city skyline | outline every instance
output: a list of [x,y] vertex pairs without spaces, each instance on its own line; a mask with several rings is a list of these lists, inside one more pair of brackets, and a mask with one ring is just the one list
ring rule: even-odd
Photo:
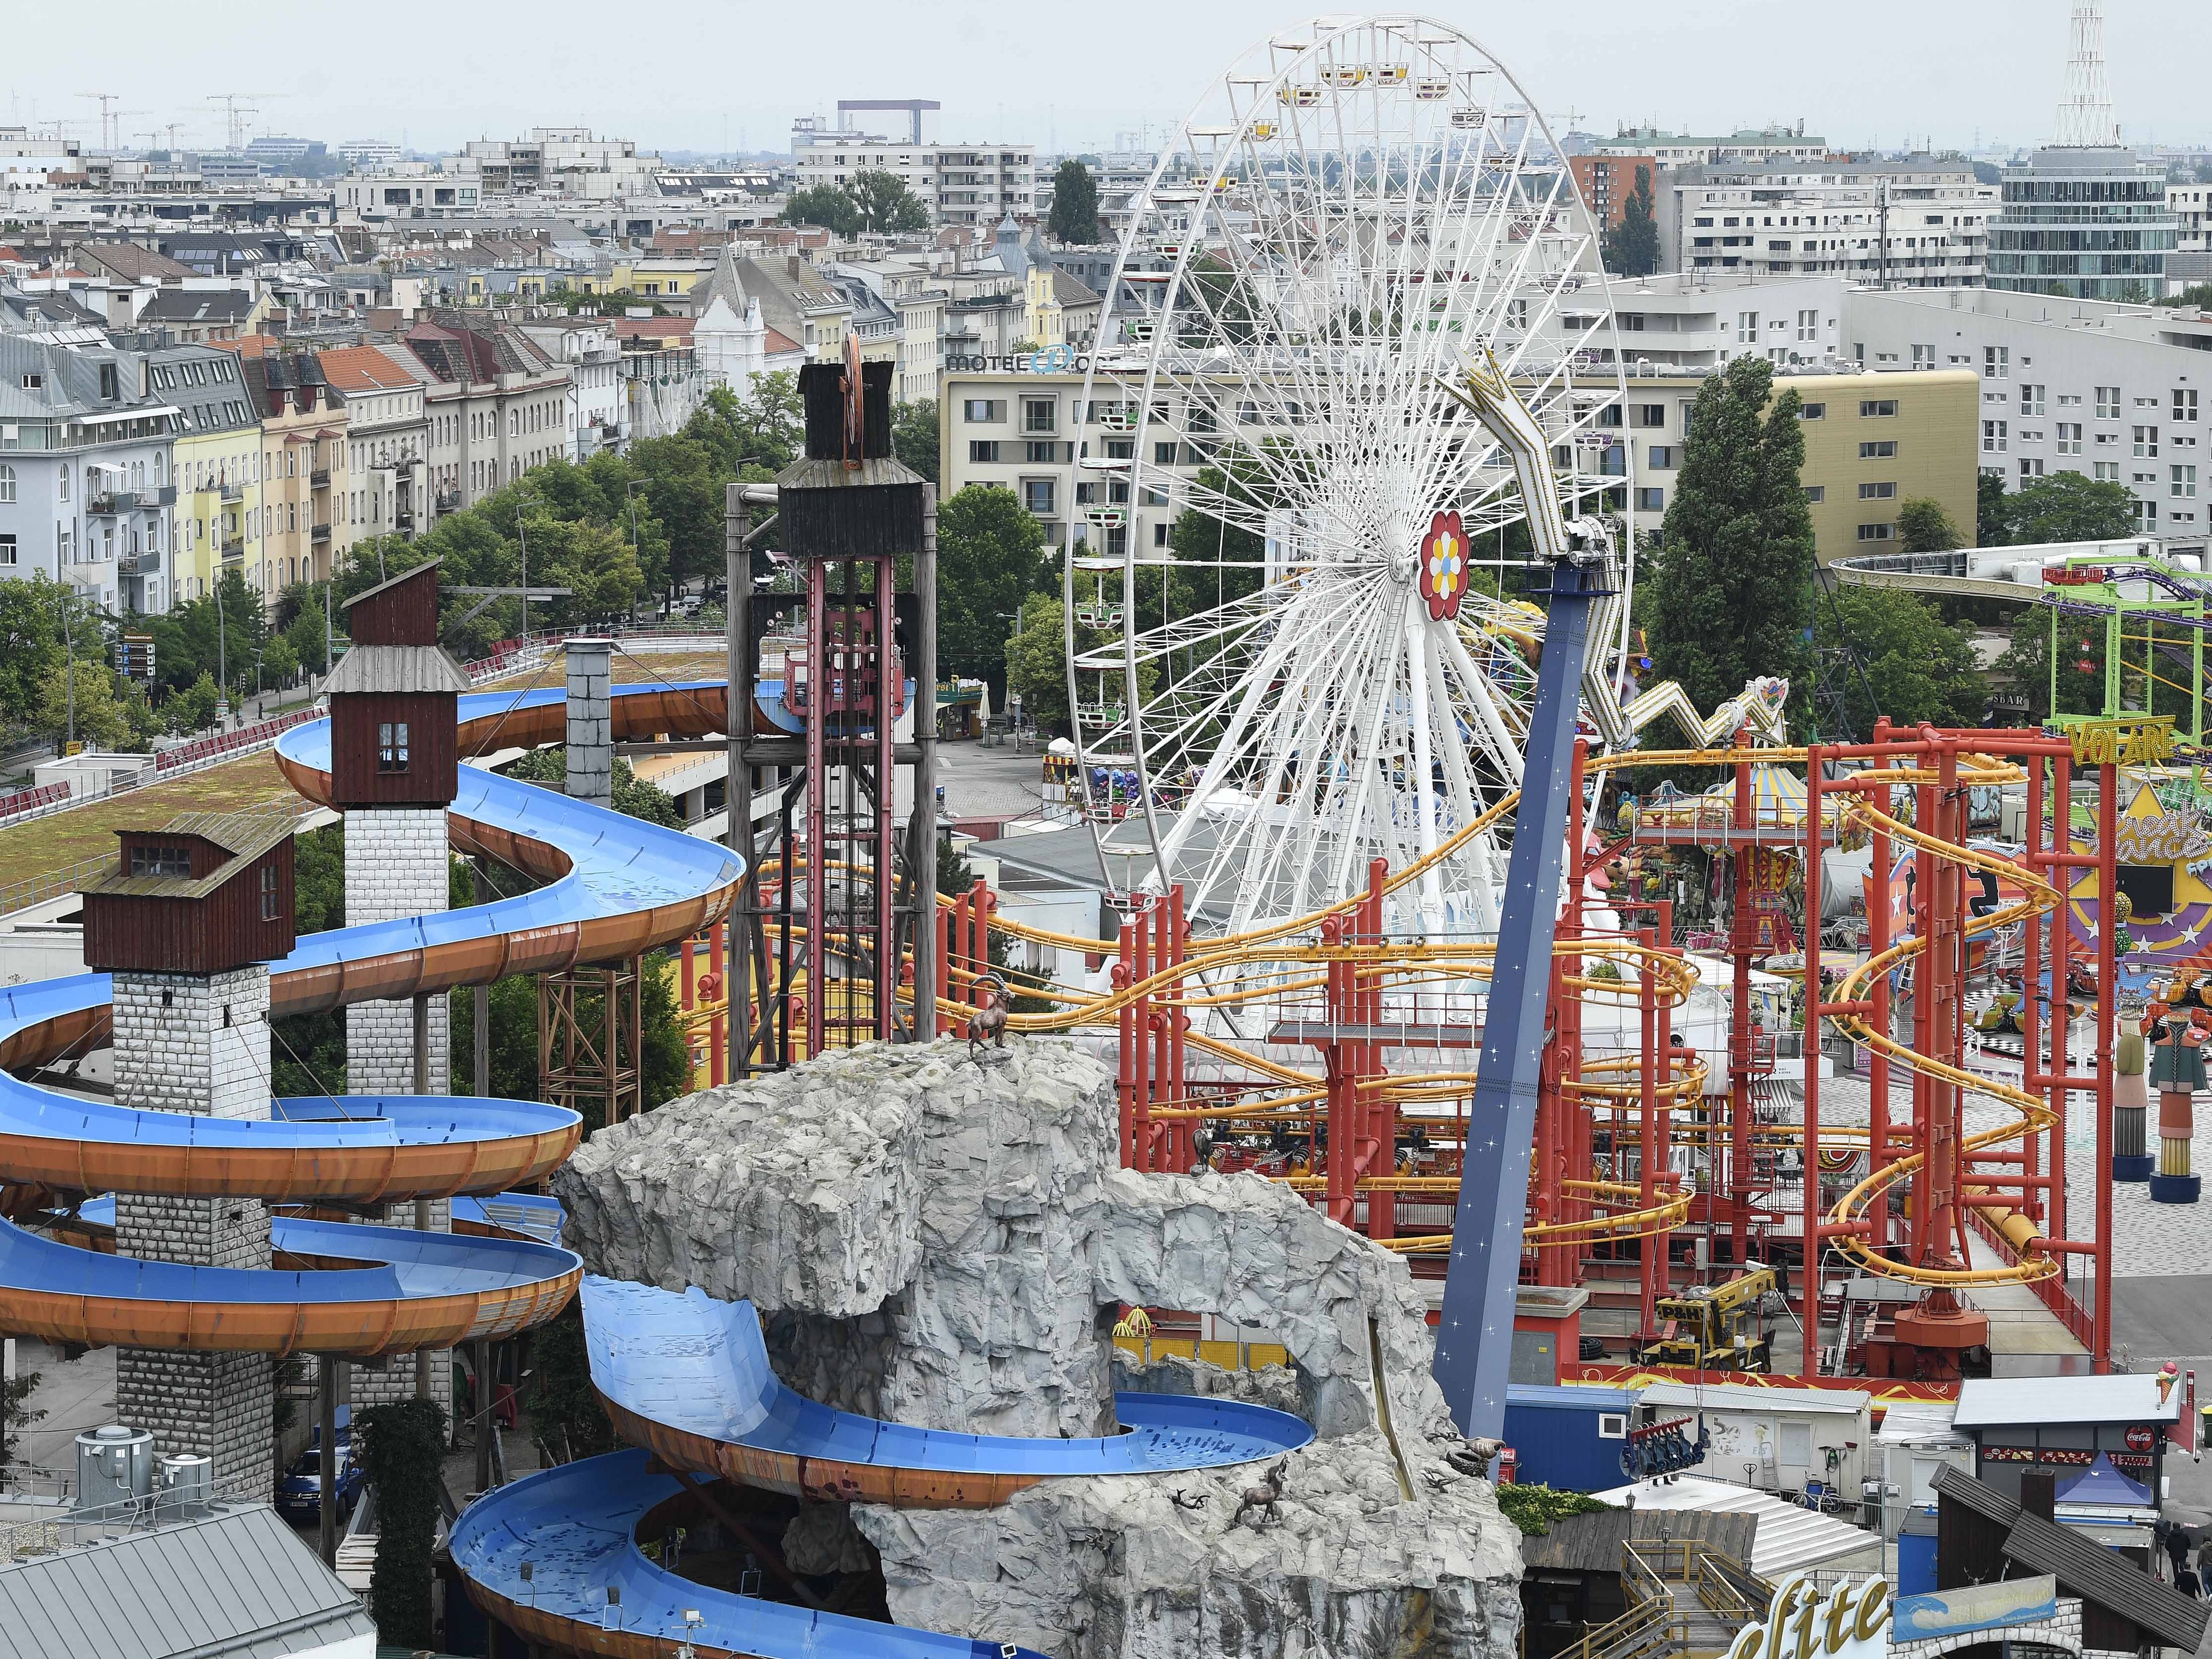
[[[98,91],[111,94],[119,146],[147,147],[220,148],[228,134],[221,93],[244,94],[246,132],[342,142],[374,137],[431,153],[542,125],[582,125],[667,152],[783,152],[795,116],[833,112],[839,96],[926,96],[941,100],[943,137],[1067,149],[1158,145],[1224,64],[1265,34],[1302,21],[1297,9],[1260,0],[1224,0],[1196,14],[1147,0],[1117,9],[1109,25],[1066,7],[1000,31],[972,4],[910,9],[860,0],[842,15],[836,53],[821,53],[807,15],[748,3],[689,14],[684,52],[588,48],[607,14],[559,0],[536,8],[533,32],[499,21],[454,20],[452,52],[423,54],[403,34],[353,40],[343,57],[304,58],[297,35],[268,33],[258,14],[226,0],[198,6],[192,34],[175,40],[169,10],[129,0],[92,39],[63,14],[33,11],[16,19],[4,119],[65,125],[66,135],[92,147],[102,136]],[[1663,14],[1610,3],[1583,9],[1569,33],[1544,14],[1460,6],[1437,14],[1479,39],[1518,76],[1559,131],[1654,123],[1670,131],[1719,132],[1788,120],[1850,149],[2031,147],[2052,138],[2067,42],[2067,0],[1972,1],[1937,9],[1869,0],[1853,33],[1881,52],[1820,69],[1821,52],[1853,48],[1782,0],[1688,0]],[[2115,5],[2105,26],[2114,100],[2127,143],[2212,143],[2189,67],[2212,49],[2212,14]],[[136,23],[162,43],[159,54],[118,52]],[[708,68],[672,75],[671,65],[741,65],[732,76]]]

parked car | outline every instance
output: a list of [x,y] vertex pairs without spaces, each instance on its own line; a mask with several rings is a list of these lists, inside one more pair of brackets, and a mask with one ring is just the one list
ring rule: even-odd
[[[276,1507],[287,1519],[296,1522],[319,1521],[321,1511],[321,1448],[310,1447],[298,1456],[279,1482]],[[340,1517],[350,1513],[360,1496],[365,1479],[355,1457],[349,1439],[338,1441],[337,1481]]]

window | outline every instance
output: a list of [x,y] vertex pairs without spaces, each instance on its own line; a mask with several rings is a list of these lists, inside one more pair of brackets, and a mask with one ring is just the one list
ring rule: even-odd
[[1897,487],[1894,482],[1872,482],[1860,483],[1858,487],[1858,498],[1863,501],[1895,499],[1897,493]]
[[1822,504],[1825,500],[1825,486],[1815,485],[1804,487],[1803,492],[1805,499],[1808,504]]
[[1639,488],[1636,491],[1636,509],[1640,512],[1660,512],[1664,510],[1664,491],[1660,488]]
[[1826,403],[1807,403],[1801,405],[1800,415],[1801,420],[1809,421],[1823,419],[1826,415]]
[[410,727],[408,722],[383,722],[378,727],[378,770],[381,773],[406,772],[410,769]]
[[2197,492],[2197,469],[2193,465],[2176,465],[2170,468],[2170,495],[2175,499],[2194,499]]
[[2172,394],[2172,419],[2178,423],[2195,422],[2198,417],[2198,392],[2194,389],[2174,389]]
[[1813,1460],[1812,1430],[1810,1424],[1784,1421],[1780,1425],[1780,1445],[1779,1463],[1785,1468],[1808,1468]]
[[2133,429],[2133,454],[2139,458],[2154,458],[2158,455],[2159,429],[2155,427],[2136,426]]
[[58,480],[58,500],[63,502],[67,502],[70,499],[70,487],[69,469],[65,465],[59,470]]
[[1759,338],[1759,313],[1754,310],[1739,313],[1737,340],[1741,344],[1757,344]]
[[10,533],[0,534],[0,567],[14,567],[17,562],[17,545],[15,535]]
[[2020,390],[2020,412],[2024,416],[2045,414],[2047,386],[2024,383]]
[[1000,443],[996,441],[971,441],[969,447],[970,463],[997,463],[1000,459]]
[[1134,449],[1134,440],[1127,438],[1116,439],[1109,438],[1103,441],[1104,459],[1124,460],[1133,459]]
[[1602,1439],[1626,1439],[1627,1432],[1627,1417],[1626,1413],[1599,1413],[1598,1423],[1598,1437]]
[[11,466],[0,465],[0,503],[14,503],[16,499],[16,477],[14,470]]
[[275,864],[263,866],[259,873],[260,913],[262,921],[278,921],[282,913],[278,886],[279,872]]
[[1860,404],[1859,411],[1861,418],[1882,418],[1897,416],[1899,405],[1895,399],[1863,400]]
[[990,423],[1003,421],[1005,417],[1005,403],[1001,400],[969,399],[963,402],[963,421],[971,423]]
[[2008,449],[2008,428],[2007,422],[2001,421],[1985,421],[1982,423],[1983,430],[1982,447],[1984,453],[2002,453]]
[[2057,453],[2080,455],[2082,452],[2082,439],[2083,428],[2081,424],[2060,422],[2055,425]]
[[1664,427],[1666,412],[1664,404],[1632,404],[1630,409],[1630,425],[1640,428],[1661,428]]
[[1861,542],[1878,542],[1892,539],[1894,526],[1888,523],[1862,523],[1857,527],[1857,539]]
[[2045,477],[2045,461],[2040,458],[2022,458],[2019,464],[2021,477],[2023,481]]
[[1797,313],[1797,327],[1796,338],[1801,343],[1809,343],[1817,341],[1819,325],[1819,313],[1817,309],[1800,309]]
[[1040,517],[1050,516],[1054,514],[1054,486],[1053,480],[1023,480],[1023,495],[1024,508],[1033,515]]
[[2118,386],[2100,386],[2095,388],[2095,419],[2117,421],[2120,416],[2121,391]]
[[2009,347],[1990,345],[1984,348],[1984,374],[1986,379],[1997,380],[2009,378]]
[[1170,538],[1171,526],[1167,520],[1163,520],[1153,524],[1152,544],[1157,548],[1165,548],[1170,545]]
[[100,396],[106,400],[115,400],[121,395],[118,365],[112,362],[103,362],[99,367]]
[[1915,370],[1933,369],[1936,363],[1936,349],[1933,345],[1915,344],[1911,347],[1912,367]]
[[1651,446],[1649,450],[1650,468],[1654,470],[1674,470],[1679,465],[1676,447],[1672,446]]
[[1624,417],[1622,405],[1611,404],[1597,411],[1596,424],[1600,427],[1616,429],[1621,428]]
[[1022,429],[1026,433],[1050,433],[1055,429],[1056,400],[1050,398],[1026,398],[1022,399],[1023,418]]
[[2138,531],[2154,532],[2158,522],[2158,506],[2155,501],[2137,500],[2135,504]]
[[1857,450],[1861,459],[1893,459],[1899,451],[1897,441],[1862,441]]
[[1033,464],[1053,464],[1058,460],[1058,445],[1052,441],[1032,441],[1025,443],[1025,461]]
[[176,844],[134,846],[131,854],[131,875],[134,878],[189,878],[191,872],[190,849],[186,846]]
[[2097,481],[2112,482],[2120,482],[2120,468],[2117,462],[2100,462],[2093,463],[2094,477]]

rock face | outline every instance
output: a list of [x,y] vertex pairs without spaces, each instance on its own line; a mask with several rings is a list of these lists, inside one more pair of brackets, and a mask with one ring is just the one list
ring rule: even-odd
[[594,1272],[756,1303],[779,1376],[806,1396],[873,1416],[960,1431],[1043,1436],[1110,1433],[1118,1358],[1109,1332],[1121,1303],[1214,1313],[1269,1333],[1290,1352],[1291,1368],[1238,1374],[1181,1360],[1122,1376],[1119,1385],[1182,1393],[1224,1393],[1299,1413],[1323,1437],[1289,1459],[1279,1523],[1234,1520],[1240,1494],[1262,1470],[1044,1482],[991,1512],[852,1510],[856,1535],[817,1517],[794,1547],[811,1559],[880,1551],[893,1616],[906,1624],[1031,1644],[1063,1659],[1152,1659],[1152,1656],[1504,1656],[1517,1630],[1518,1543],[1486,1483],[1456,1474],[1442,1458],[1459,1440],[1429,1370],[1431,1342],[1406,1262],[1327,1220],[1288,1188],[1253,1176],[1142,1176],[1118,1168],[1114,1079],[1102,1063],[1071,1043],[1030,1038],[971,1062],[963,1042],[839,1051],[787,1073],[706,1091],[599,1133],[554,1179],[570,1218],[566,1237]]
[[1499,1516],[1488,1483],[1458,1475],[1425,1448],[1408,1457],[1415,1497],[1406,1498],[1387,1440],[1373,1431],[1315,1443],[1289,1457],[1277,1522],[1237,1516],[1241,1494],[1263,1471],[1243,1468],[1140,1479],[1091,1479],[1042,1483],[991,1512],[854,1510],[855,1523],[880,1552],[892,1613],[902,1622],[1024,1644],[1062,1659],[1439,1659],[1512,1654],[1520,1619],[1518,1535]]

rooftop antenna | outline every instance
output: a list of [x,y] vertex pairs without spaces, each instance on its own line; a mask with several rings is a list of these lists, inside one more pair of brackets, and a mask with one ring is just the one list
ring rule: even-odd
[[2055,145],[2070,148],[2108,148],[2118,145],[2119,137],[2112,101],[2103,45],[2103,7],[2100,0],[2073,6],[2064,94],[2058,110]]

